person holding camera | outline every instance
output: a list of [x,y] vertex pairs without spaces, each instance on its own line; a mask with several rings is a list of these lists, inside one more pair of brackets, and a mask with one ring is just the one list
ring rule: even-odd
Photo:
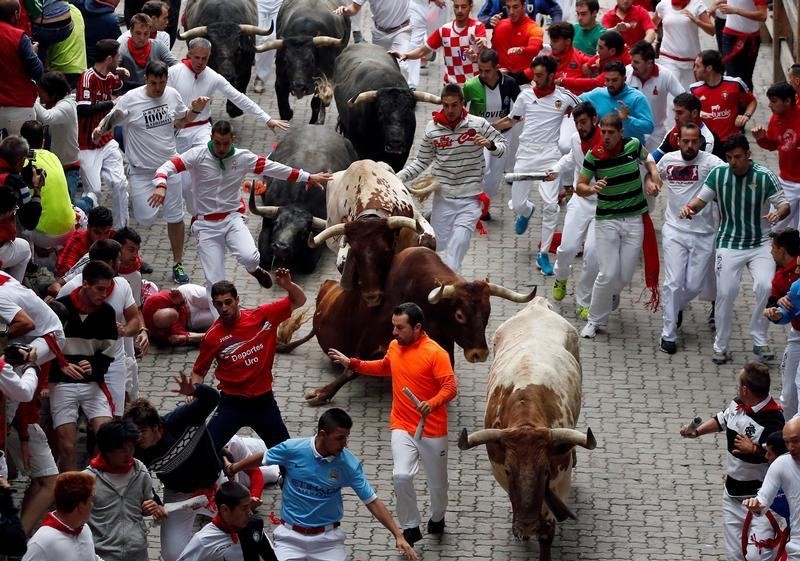
[[[32,399],[38,384],[38,368],[35,364],[36,354],[33,350],[27,349],[19,354],[21,361],[20,365],[25,365],[20,375],[10,363],[6,362],[5,358],[0,358],[0,404],[4,400],[13,400],[19,402],[26,402]],[[1,451],[5,450],[5,430],[0,430],[0,487],[7,481],[8,471],[5,454]],[[0,407],[0,427],[5,427],[5,407]]]

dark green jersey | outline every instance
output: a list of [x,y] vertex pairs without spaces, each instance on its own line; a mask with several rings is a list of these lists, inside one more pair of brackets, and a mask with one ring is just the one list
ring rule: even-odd
[[649,209],[644,195],[639,166],[644,163],[648,154],[641,142],[634,138],[622,138],[622,151],[616,154],[607,154],[602,144],[594,147],[585,155],[582,174],[596,180],[605,178],[607,182],[606,187],[598,193],[596,215],[596,220],[606,220],[624,218],[644,214]]

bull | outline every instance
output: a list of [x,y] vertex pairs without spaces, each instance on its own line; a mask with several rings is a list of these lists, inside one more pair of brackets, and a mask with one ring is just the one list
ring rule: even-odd
[[[449,353],[451,362],[454,364],[456,344],[462,348],[466,360],[472,363],[486,361],[488,354],[485,332],[491,310],[490,297],[496,296],[520,303],[529,302],[536,295],[536,287],[528,294],[517,293],[505,287],[485,281],[468,281],[450,269],[432,249],[421,247],[405,249],[393,258],[385,286],[386,298],[377,313],[360,300],[356,291],[344,290],[336,281],[325,281],[318,294],[312,329],[323,352],[333,347],[350,356],[365,358],[379,358],[385,353],[392,338],[391,318],[393,310],[398,304],[409,301],[418,304],[425,314],[426,333]],[[357,376],[348,370],[333,382],[306,395],[306,399],[313,404],[325,403],[345,384]]]
[[[314,271],[321,255],[322,248],[310,248],[307,243],[309,236],[326,228],[326,196],[324,191],[316,188],[307,189],[297,183],[286,180],[270,179],[262,201],[266,206],[256,206],[255,189],[251,189],[249,206],[252,213],[263,217],[262,226],[258,241],[261,267],[265,269],[272,269],[276,266],[283,266],[305,275]],[[297,168],[334,172],[347,168],[357,157],[351,143],[330,129],[308,125],[298,128],[292,128],[278,144],[270,159]]]
[[386,277],[394,254],[406,248],[420,245],[435,248],[435,240],[432,228],[416,208],[411,196],[386,163],[369,160],[359,160],[350,165],[345,171],[336,173],[327,186],[327,214],[329,227],[309,241],[311,245],[318,246],[324,242],[334,251],[339,251],[337,265],[342,273],[341,286],[348,290],[359,289],[363,299],[370,306],[378,306],[382,302]]
[[540,561],[549,561],[556,522],[575,516],[565,504],[570,490],[571,471],[575,461],[574,446],[595,449],[597,441],[589,428],[585,434],[574,429],[580,412],[582,376],[577,330],[553,310],[545,298],[537,298],[499,327],[494,336],[494,360],[489,373],[484,429],[470,434],[464,428],[459,439],[459,449],[464,450],[481,445],[486,445],[494,477],[508,494],[511,502],[514,535],[519,538],[537,536],[540,546]]
[[400,71],[397,61],[381,47],[365,43],[347,46],[337,60],[334,75],[334,96],[339,116],[338,126],[343,135],[351,140],[360,158],[385,161],[396,171],[402,169],[409,155],[413,142],[416,126],[415,107],[417,102],[441,103],[440,98],[430,93],[410,90]]
[[299,99],[313,94],[311,105],[312,111],[310,124],[324,124],[326,108],[330,103],[333,94],[330,80],[333,75],[335,59],[348,43],[350,35],[350,21],[348,17],[332,14],[336,8],[346,3],[342,0],[284,0],[277,17],[277,39],[265,42],[257,47],[258,53],[276,49],[275,66],[276,70],[275,89],[281,119],[291,120],[294,113],[289,103],[289,93]]
[[[249,83],[255,54],[255,36],[271,35],[273,27],[266,29],[258,28],[257,0],[228,0],[221,2],[214,0],[187,0],[184,15],[184,33],[179,34],[179,39],[187,41],[197,37],[205,37],[211,42],[212,46],[208,65],[224,77],[238,90],[244,93]],[[228,100],[225,108],[231,118],[241,116],[242,111]]]

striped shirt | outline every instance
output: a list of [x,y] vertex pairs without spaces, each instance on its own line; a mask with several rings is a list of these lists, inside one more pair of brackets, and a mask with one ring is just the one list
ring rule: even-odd
[[607,182],[606,187],[598,193],[596,216],[596,220],[607,220],[625,218],[644,214],[648,209],[645,197],[639,168],[645,161],[648,155],[642,143],[637,138],[622,138],[622,150],[617,155],[607,155],[602,144],[594,147],[586,154],[581,175],[598,180],[606,178]]
[[759,247],[768,240],[771,225],[763,217],[768,213],[771,205],[776,208],[786,202],[779,178],[766,167],[753,162],[744,176],[738,176],[733,173],[729,165],[721,165],[711,171],[697,197],[707,203],[716,198],[720,209],[721,221],[716,240],[716,248],[739,249],[751,249]]

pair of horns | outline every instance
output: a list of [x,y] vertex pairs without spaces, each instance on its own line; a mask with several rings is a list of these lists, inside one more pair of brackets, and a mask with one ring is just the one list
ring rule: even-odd
[[[267,36],[271,34],[274,28],[274,20],[269,29],[265,29],[249,24],[240,24],[239,26],[242,34],[250,35]],[[208,32],[208,26],[199,26],[190,29],[183,33],[178,35],[179,40],[189,41],[195,38],[202,37],[206,37]]]
[[[315,47],[339,47],[343,46],[343,40],[338,38],[327,36],[317,36],[312,38],[312,42]],[[276,39],[261,43],[255,47],[256,52],[264,52],[274,50],[278,50],[282,48],[284,44],[284,39]]]
[[[524,303],[531,301],[536,295],[537,287],[534,287],[530,293],[526,294],[516,292],[504,286],[491,283],[487,283],[489,287],[491,295],[503,298],[513,302]],[[428,301],[432,304],[436,304],[445,299],[450,299],[455,297],[456,289],[454,285],[444,284],[439,287],[431,290],[428,296]]]

